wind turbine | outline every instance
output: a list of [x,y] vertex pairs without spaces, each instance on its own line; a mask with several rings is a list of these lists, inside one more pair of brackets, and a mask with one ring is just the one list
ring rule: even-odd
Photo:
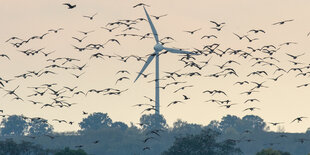
[[155,57],[156,57],[156,61],[155,72],[156,73],[155,78],[155,114],[158,115],[159,115],[159,52],[163,50],[165,50],[172,53],[183,54],[193,54],[197,55],[196,53],[190,52],[172,48],[165,47],[161,44],[160,43],[158,38],[158,34],[150,17],[148,13],[145,8],[146,7],[143,7],[148,21],[155,39],[156,43],[154,47],[155,52],[150,55],[142,68],[134,82],[136,82],[143,73],[145,70]]

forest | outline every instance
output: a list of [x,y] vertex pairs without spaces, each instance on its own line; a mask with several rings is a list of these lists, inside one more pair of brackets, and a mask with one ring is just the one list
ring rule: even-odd
[[122,122],[112,120],[107,113],[96,112],[88,115],[79,123],[80,129],[75,132],[61,132],[54,131],[53,127],[48,121],[41,118],[28,118],[24,116],[13,115],[3,118],[1,124],[0,154],[22,154],[50,154],[63,155],[67,154],[88,155],[160,155],[219,155],[236,154],[253,155],[265,155],[269,154],[280,155],[304,155],[310,153],[310,129],[302,133],[286,133],[284,127],[278,126],[278,132],[271,131],[268,123],[258,116],[252,115],[247,115],[241,118],[231,115],[224,116],[220,121],[214,120],[205,126],[186,122],[179,119],[174,122],[173,126],[169,126],[162,115],[148,114],[142,115],[138,124],[132,123],[128,125]]

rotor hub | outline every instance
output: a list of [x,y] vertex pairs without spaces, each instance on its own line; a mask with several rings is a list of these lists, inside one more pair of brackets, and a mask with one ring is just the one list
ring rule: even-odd
[[158,43],[154,46],[154,50],[159,52],[160,51],[161,51],[165,48],[159,43]]

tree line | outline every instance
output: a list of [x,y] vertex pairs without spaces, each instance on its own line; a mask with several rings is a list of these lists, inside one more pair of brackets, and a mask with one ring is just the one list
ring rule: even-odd
[[[32,120],[23,116],[13,115],[6,118],[2,119],[0,131],[1,136],[0,147],[0,151],[14,151],[20,154],[50,154],[74,152],[81,154],[137,155],[183,155],[181,154],[194,155],[222,155],[230,154],[263,155],[272,152],[276,155],[302,154],[306,154],[310,152],[310,134],[310,130],[304,133],[285,133],[283,129],[277,132],[271,132],[263,119],[258,116],[251,115],[247,115],[241,118],[231,115],[224,116],[220,121],[214,120],[205,126],[180,120],[175,121],[171,127],[166,123],[165,118],[161,115],[146,114],[142,115],[138,124],[130,123],[130,125],[119,121],[114,121],[105,113],[96,112],[89,115],[79,123],[80,130],[73,132],[62,133],[54,131],[53,126],[46,120],[37,118]],[[4,152],[0,154],[9,154]]]

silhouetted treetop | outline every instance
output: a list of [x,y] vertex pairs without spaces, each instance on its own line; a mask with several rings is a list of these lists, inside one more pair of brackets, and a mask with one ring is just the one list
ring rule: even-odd
[[28,126],[27,122],[24,120],[22,116],[12,115],[7,118],[4,118],[1,123],[1,125],[4,127],[1,130],[1,135],[6,135],[4,136],[13,135],[19,135],[19,136],[23,135],[27,132]]
[[151,114],[147,114],[149,115],[143,114],[145,115],[142,115],[140,119],[140,123],[142,124],[142,129],[145,130],[162,129],[166,129],[168,126],[164,117],[162,116],[164,115]]
[[217,142],[217,137],[221,134],[218,132],[209,129],[205,130],[202,130],[201,134],[195,135],[190,135],[183,137],[176,138],[175,142],[173,144],[168,150],[163,153],[163,155],[229,155],[240,154],[242,153],[239,148],[235,148],[236,143],[232,141],[229,141]]
[[102,128],[107,128],[112,126],[112,120],[108,115],[107,113],[96,112],[96,113],[91,114],[86,118],[83,119],[82,122],[79,123],[79,127],[80,126],[82,130],[89,130],[93,129],[94,130]]

